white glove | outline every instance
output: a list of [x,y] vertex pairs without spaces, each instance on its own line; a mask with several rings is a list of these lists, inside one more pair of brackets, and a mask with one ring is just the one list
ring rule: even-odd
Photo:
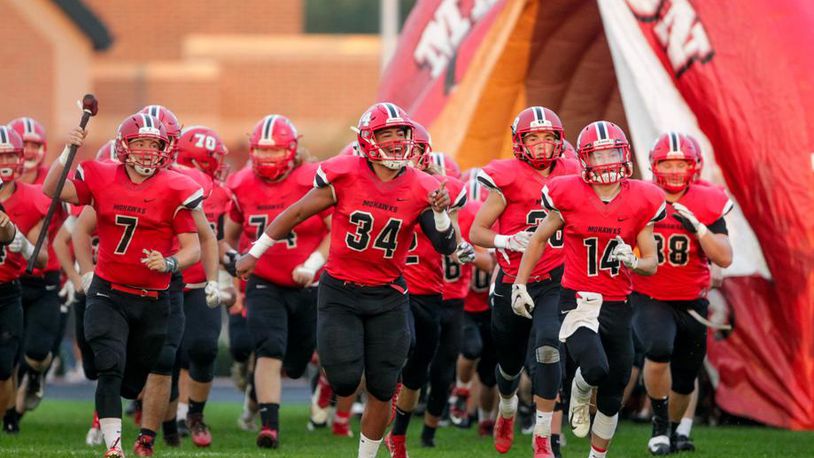
[[475,251],[472,245],[466,241],[462,241],[458,246],[456,252],[456,256],[460,264],[466,264],[474,262],[476,256]]
[[692,211],[683,205],[677,202],[672,204],[677,213],[682,218],[677,218],[687,230],[693,233],[700,238],[707,232],[707,227],[699,221]]
[[81,275],[81,283],[83,291],[87,294],[91,285],[94,275],[95,274],[91,271],[92,272],[87,272]]
[[620,236],[616,236],[618,243],[611,253],[611,258],[622,263],[630,269],[635,269],[638,264],[638,259],[634,253],[630,245],[626,244]]
[[29,259],[33,252],[34,247],[21,231],[18,228],[15,233],[14,239],[10,242],[8,246],[8,250],[15,253],[20,253],[25,259]]
[[534,310],[535,305],[533,300],[527,291],[526,284],[512,284],[512,306],[513,312],[517,315],[530,319],[532,318],[531,312]]
[[494,244],[497,249],[509,250],[510,251],[524,252],[527,247],[532,234],[531,232],[521,231],[510,236],[500,235],[496,235],[494,239]]
[[63,300],[63,304],[69,305],[75,302],[76,298],[76,292],[73,283],[69,280],[67,280],[57,295]]
[[206,302],[208,307],[212,309],[217,308],[220,304],[220,290],[219,285],[217,281],[207,281],[204,289],[206,297]]

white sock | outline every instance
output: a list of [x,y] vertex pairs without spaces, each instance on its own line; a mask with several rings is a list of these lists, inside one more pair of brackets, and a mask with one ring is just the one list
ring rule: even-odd
[[589,397],[594,387],[587,382],[583,377],[579,368],[578,368],[575,375],[574,381],[577,388],[579,392],[577,393],[578,397],[582,397],[583,398],[587,396]]
[[360,437],[358,454],[358,458],[375,458],[377,454],[379,447],[382,443],[382,439],[377,440],[373,440],[366,437],[360,431]]
[[544,412],[536,409],[536,421],[534,429],[534,435],[536,436],[549,437],[551,434],[551,427],[553,412]]
[[119,448],[121,448],[121,418],[100,418],[99,420],[106,446],[108,449],[114,446],[114,444]]
[[179,402],[177,408],[177,419],[180,420],[186,420],[188,411],[189,407],[190,406],[186,403]]
[[509,419],[514,417],[518,404],[518,399],[516,395],[513,395],[511,398],[507,399],[500,396],[499,408],[499,412],[504,418]]
[[456,388],[463,388],[469,390],[471,386],[471,379],[470,382],[463,383],[460,379],[456,379]]
[[679,425],[676,430],[677,435],[682,435],[688,437],[690,436],[691,431],[693,424],[693,419],[689,418],[682,418]]
[[606,458],[607,453],[607,449],[603,451],[599,451],[591,445],[591,450],[589,454],[589,458]]
[[490,411],[485,411],[483,408],[479,407],[478,410],[478,417],[479,421],[494,420],[494,410]]

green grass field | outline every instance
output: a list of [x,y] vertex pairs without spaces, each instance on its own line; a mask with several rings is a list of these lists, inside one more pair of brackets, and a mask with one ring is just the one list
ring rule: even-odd
[[[254,444],[255,434],[238,430],[235,420],[241,410],[237,404],[213,403],[207,407],[207,416],[213,432],[213,446],[208,449],[197,449],[187,440],[180,449],[167,449],[159,442],[156,448],[156,457],[216,457],[259,456],[298,457],[356,457],[357,438],[333,438],[328,430],[306,431],[307,408],[303,405],[283,407],[282,412],[281,448],[274,450],[259,450]],[[23,419],[19,436],[10,436],[0,433],[0,457],[101,457],[104,452],[103,447],[93,448],[85,446],[84,441],[92,410],[92,403],[87,401],[62,401],[46,400],[40,408]],[[697,427],[692,431],[699,451],[686,457],[814,457],[814,433],[798,433],[765,428]],[[411,427],[408,443],[410,455],[414,458],[429,457],[473,457],[499,456],[492,447],[491,438],[478,437],[475,430],[444,428],[437,432],[437,449],[420,448],[419,438],[421,419],[415,418]],[[647,457],[646,444],[649,433],[649,426],[624,423],[620,426],[609,457]],[[569,435],[567,446],[564,450],[564,457],[588,457],[588,445],[586,440],[578,440]],[[531,456],[530,436],[517,435],[514,448],[507,456]],[[125,418],[125,453],[132,457],[131,445],[137,435],[131,419]],[[387,456],[386,448],[381,447],[379,457]],[[358,420],[353,423],[354,432],[358,432]]]

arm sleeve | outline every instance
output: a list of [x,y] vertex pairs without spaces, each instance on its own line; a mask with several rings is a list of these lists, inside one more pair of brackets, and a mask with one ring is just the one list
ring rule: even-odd
[[708,230],[713,233],[717,234],[721,234],[728,235],[728,231],[725,219],[722,217],[715,221],[715,222],[708,226]]
[[73,179],[71,180],[75,187],[80,206],[83,205],[90,205],[92,202],[92,192],[87,180],[86,172],[81,163],[77,168]]
[[185,233],[197,233],[197,227],[195,223],[194,219],[188,209],[183,209],[178,211],[177,211],[173,219],[173,229],[176,234]]
[[432,211],[423,211],[419,217],[419,223],[423,231],[431,242],[434,249],[441,254],[446,255],[450,255],[455,252],[457,247],[454,227],[452,224],[446,231],[440,232],[435,228],[435,220]]

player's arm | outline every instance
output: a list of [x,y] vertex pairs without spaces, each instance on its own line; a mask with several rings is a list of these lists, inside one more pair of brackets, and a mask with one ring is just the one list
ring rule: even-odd
[[314,252],[310,254],[306,261],[294,269],[292,273],[292,277],[296,282],[304,287],[308,286],[314,282],[314,278],[319,269],[326,263],[330,248],[330,241],[331,237],[330,232],[331,228],[332,216],[328,214],[323,220],[328,232]]
[[654,223],[649,223],[637,234],[636,243],[641,255],[632,270],[637,274],[647,276],[655,274],[658,266],[657,245],[653,233]]
[[73,284],[75,291],[81,291],[81,275],[76,271],[75,264],[75,259],[71,249],[71,233],[74,229],[76,221],[76,216],[70,215],[63,223],[55,236],[53,243],[53,248],[61,267],[65,273],[68,279]]
[[490,192],[486,200],[477,213],[470,229],[469,238],[473,244],[486,248],[495,248],[495,238],[498,234],[491,229],[498,218],[506,208],[506,204],[504,196],[497,190]]
[[10,244],[13,240],[16,234],[17,230],[15,225],[11,221],[8,215],[4,212],[0,210],[0,245],[6,245]]
[[236,262],[239,256],[239,252],[235,249],[239,244],[239,238],[242,231],[242,224],[233,220],[227,213],[224,218],[223,240],[220,241],[222,255],[221,256],[221,262],[228,273],[233,276],[236,276]]
[[488,250],[486,250],[480,247],[475,247],[475,259],[473,262],[474,266],[481,270],[485,272],[490,272],[495,268],[496,262],[494,255]]
[[430,192],[427,198],[430,206],[428,210],[421,213],[418,221],[423,231],[437,252],[444,255],[451,255],[456,251],[457,245],[455,230],[448,212],[450,205],[450,197],[446,186],[446,182],[441,182],[439,188]]
[[[36,240],[39,236],[41,230],[43,230],[42,220],[40,220],[24,237],[20,231],[17,231],[15,238],[9,246],[9,251],[21,253],[20,254],[28,261],[33,254],[34,246],[31,241]],[[35,263],[35,267],[40,268],[44,268],[48,261],[48,249],[42,249],[38,254]],[[46,242],[43,246],[47,246],[47,239]]]
[[255,241],[249,252],[237,261],[236,268],[238,275],[243,276],[251,272],[260,256],[277,241],[283,239],[299,224],[308,218],[321,212],[335,204],[333,190],[328,186],[310,189],[310,191],[291,206],[278,215],[268,226],[259,239]]
[[93,207],[85,206],[76,220],[74,229],[71,235],[74,251],[74,255],[79,266],[80,277],[85,278],[85,275],[94,271],[94,267],[92,253],[92,234],[96,227],[96,213]]
[[516,284],[526,284],[531,273],[543,254],[548,240],[562,227],[563,223],[559,213],[555,211],[550,211],[536,229],[530,238],[527,246],[522,256],[517,276],[514,282]]
[[[709,227],[708,231],[702,235],[696,234],[702,249],[707,257],[716,265],[723,268],[729,267],[732,263],[733,259],[733,251],[727,234],[724,220],[722,218]],[[719,226],[723,226],[723,233],[717,231]]]
[[[42,186],[43,193],[54,199],[57,189],[59,178],[63,171],[69,154],[70,146],[75,144],[78,148],[82,146],[87,131],[76,126],[69,134],[68,138],[68,142],[57,160],[52,163]],[[70,180],[66,180],[60,195],[58,197],[60,200],[74,204],[79,204],[79,197],[74,183]]]
[[195,223],[198,236],[200,241],[201,259],[205,272],[207,281],[213,281],[217,282],[218,276],[218,244],[216,236],[212,230],[210,225],[202,208],[198,208],[190,211]]

